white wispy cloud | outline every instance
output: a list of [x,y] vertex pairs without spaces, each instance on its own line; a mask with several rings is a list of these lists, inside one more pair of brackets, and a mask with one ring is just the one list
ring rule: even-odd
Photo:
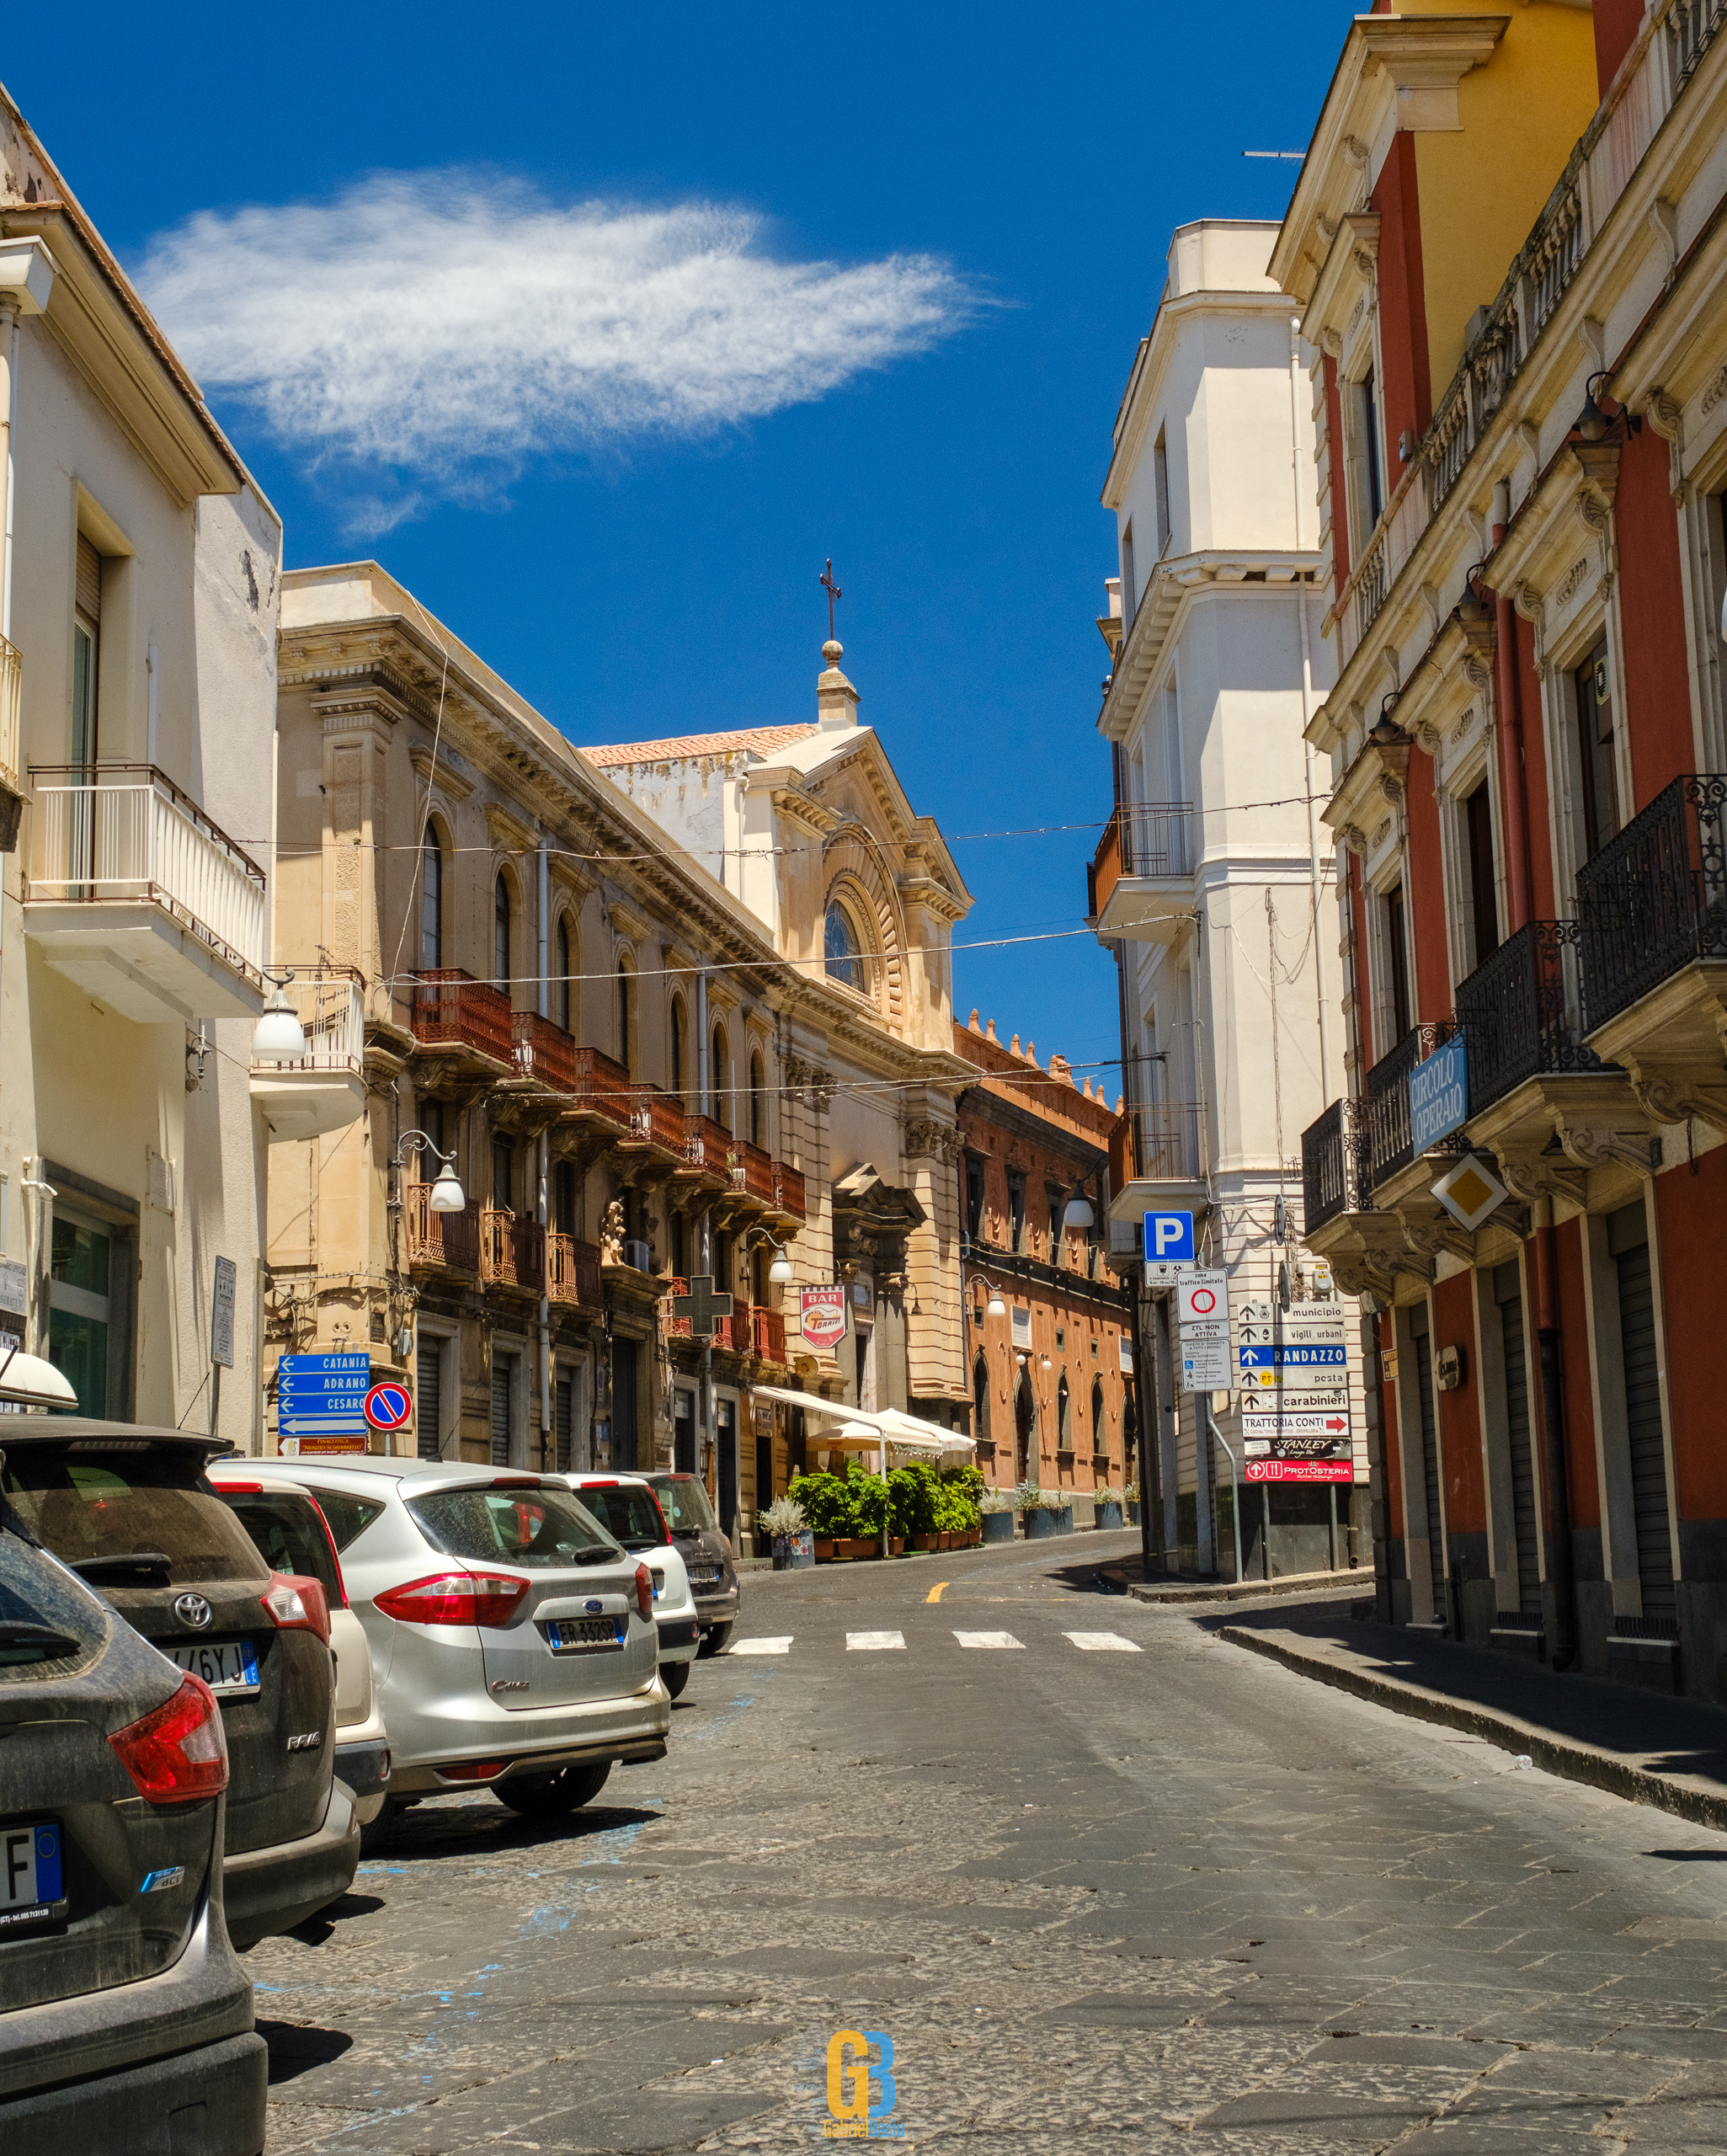
[[342,487],[354,520],[375,529],[397,520],[426,496],[484,494],[539,454],[589,451],[652,435],[701,435],[822,397],[857,374],[925,349],[964,321],[975,302],[965,281],[935,257],[903,253],[856,265],[777,260],[763,250],[761,220],[738,208],[699,201],[654,209],[598,202],[564,205],[494,175],[459,170],[370,178],[328,202],[200,213],[151,243],[138,280],[170,337],[208,391],[253,403],[275,436]]

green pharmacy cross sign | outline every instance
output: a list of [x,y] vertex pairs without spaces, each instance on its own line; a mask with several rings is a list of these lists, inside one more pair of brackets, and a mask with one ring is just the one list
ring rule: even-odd
[[690,1320],[691,1337],[711,1341],[716,1331],[717,1320],[732,1315],[734,1299],[730,1291],[715,1291],[712,1275],[691,1277],[688,1293],[673,1297],[671,1308],[674,1316]]

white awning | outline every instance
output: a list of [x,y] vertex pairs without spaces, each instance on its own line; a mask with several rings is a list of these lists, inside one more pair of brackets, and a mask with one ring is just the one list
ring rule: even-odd
[[14,1401],[29,1406],[76,1408],[78,1404],[75,1390],[61,1372],[45,1358],[31,1356],[14,1349],[8,1353],[0,1353],[0,1401]]
[[839,1428],[822,1431],[819,1441],[831,1449],[850,1449],[881,1453],[884,1442],[889,1449],[935,1457],[940,1465],[964,1464],[975,1456],[975,1441],[969,1437],[896,1409],[867,1412],[852,1405],[783,1388],[759,1385],[751,1388],[752,1396],[798,1407],[819,1421],[839,1425]]

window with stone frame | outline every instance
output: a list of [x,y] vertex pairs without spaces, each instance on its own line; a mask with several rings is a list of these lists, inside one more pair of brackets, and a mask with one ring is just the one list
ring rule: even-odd
[[1026,1177],[1023,1171],[1010,1170],[1007,1176],[1009,1205],[1009,1248],[1016,1252],[1023,1251],[1026,1246]]

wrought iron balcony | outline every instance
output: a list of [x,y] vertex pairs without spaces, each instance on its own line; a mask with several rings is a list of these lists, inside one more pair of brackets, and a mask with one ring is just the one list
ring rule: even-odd
[[1366,1102],[1346,1097],[1334,1102],[1302,1134],[1304,1235],[1310,1237],[1326,1224],[1341,1214],[1366,1210],[1371,1195],[1371,1172],[1368,1164],[1369,1134]]
[[306,1039],[303,1055],[292,1059],[252,1059],[251,1096],[263,1109],[274,1143],[308,1138],[344,1128],[359,1118],[365,1107],[365,983],[357,969],[339,967],[296,967],[284,991],[301,1024]]
[[478,1273],[480,1260],[480,1204],[472,1198],[461,1213],[433,1212],[429,1203],[434,1185],[429,1181],[409,1182],[403,1189],[403,1222],[409,1265],[440,1268],[473,1276]]
[[480,1226],[480,1278],[486,1284],[512,1287],[536,1296],[546,1291],[546,1231],[537,1222],[517,1218],[508,1208],[488,1208],[482,1211]]
[[1727,777],[1692,774],[1676,779],[1577,873],[1577,898],[1587,1023],[1591,1029],[1602,1025],[1694,959],[1727,958]]
[[760,1359],[781,1364],[786,1364],[786,1336],[784,1319],[779,1312],[758,1305],[752,1305],[749,1313],[754,1353]]
[[411,1007],[411,1030],[420,1048],[463,1048],[508,1068],[514,1065],[514,1015],[507,995],[459,969],[439,969],[414,974]]
[[[1189,887],[1202,847],[1191,803],[1118,803],[1106,825],[1088,871],[1088,915],[1103,933],[1154,941],[1166,941],[1175,926],[1191,915]],[[1177,887],[1173,890],[1145,889],[1145,885]],[[1139,888],[1122,889],[1129,882]]]
[[578,1050],[573,1038],[562,1028],[536,1013],[517,1011],[511,1014],[514,1064],[520,1075],[550,1090],[565,1093],[575,1092]]
[[756,1199],[765,1207],[772,1208],[776,1201],[774,1163],[766,1153],[744,1139],[734,1140],[733,1150],[739,1157],[732,1172],[734,1184],[744,1195]]
[[1123,1133],[1122,1165],[1128,1171],[1125,1180],[1186,1182],[1201,1181],[1205,1174],[1205,1111],[1197,1104],[1155,1102],[1127,1108],[1114,1129]]
[[1564,975],[1564,953],[1580,945],[1578,922],[1536,921],[1516,931],[1497,952],[1458,986],[1453,1018],[1466,1033],[1470,1113],[1476,1116],[1524,1082],[1538,1075],[1601,1070],[1601,1059],[1582,1044],[1580,1027],[1573,1020]]
[[552,1234],[546,1240],[546,1291],[549,1300],[556,1304],[598,1310],[603,1307],[600,1269],[600,1254],[598,1246],[563,1234]]
[[1447,1020],[1418,1024],[1367,1073],[1365,1092],[1367,1151],[1363,1171],[1367,1188],[1371,1190],[1413,1161],[1414,1150],[1408,1081],[1410,1072],[1456,1034],[1457,1021]]
[[782,1161],[775,1164],[776,1208],[781,1214],[801,1222],[805,1219],[807,1211],[805,1180],[801,1171]]

